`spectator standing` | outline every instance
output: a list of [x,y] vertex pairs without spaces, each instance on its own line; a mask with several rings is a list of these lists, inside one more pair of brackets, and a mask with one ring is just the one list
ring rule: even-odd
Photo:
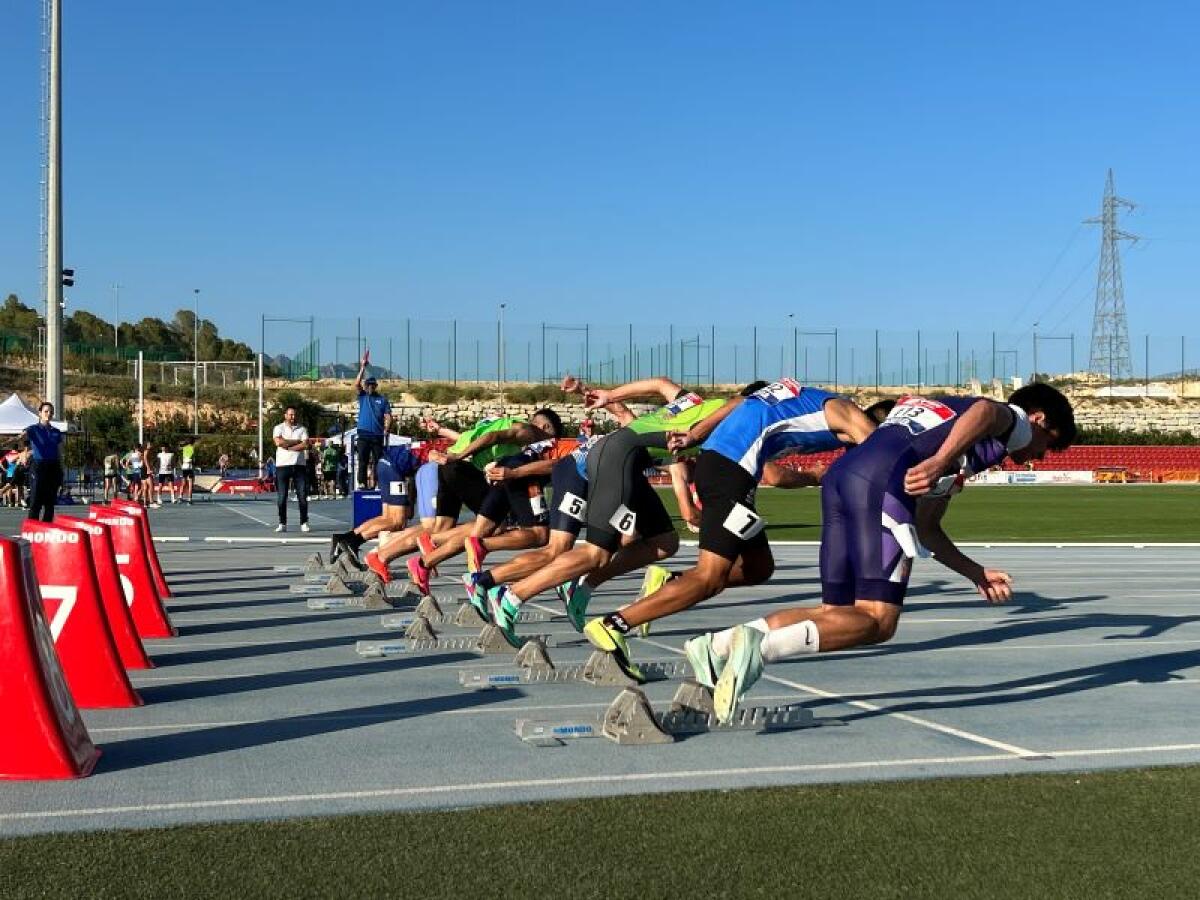
[[229,468],[230,458],[227,452],[222,452],[218,460],[218,464],[219,474],[221,478],[225,478]]
[[369,351],[365,351],[362,357],[359,371],[354,384],[358,405],[357,428],[357,480],[359,488],[375,486],[375,466],[382,454],[386,427],[386,417],[390,417],[391,409],[389,401],[378,390],[378,381],[372,376],[365,377],[369,361]]
[[118,483],[121,459],[118,453],[108,453],[103,460],[103,474],[104,482],[103,497],[106,502],[117,497],[119,485]]
[[32,455],[31,469],[31,495],[28,518],[48,522],[53,520],[55,503],[64,478],[61,460],[61,445],[64,434],[51,424],[54,408],[53,404],[44,401],[38,408],[38,422],[4,443],[4,447],[22,440]]
[[308,507],[306,483],[307,469],[306,458],[309,441],[306,428],[296,422],[296,409],[290,406],[285,410],[283,422],[276,426],[273,432],[273,440],[277,448],[275,459],[279,522],[275,532],[287,532],[287,502],[289,490],[294,485],[300,512],[300,531],[305,532],[311,531],[308,524]]
[[338,491],[337,477],[338,469],[338,449],[332,442],[327,442],[322,450],[320,463],[323,479],[322,488],[327,497],[336,498]]
[[194,457],[195,451],[194,438],[188,438],[180,448],[180,475],[181,479],[180,492],[180,500],[192,506],[192,496],[194,485],[195,470],[194,465]]
[[177,502],[174,480],[174,466],[175,454],[164,444],[157,455],[157,475],[155,488],[156,496],[155,507],[161,507],[163,490],[165,485],[169,490],[172,505]]

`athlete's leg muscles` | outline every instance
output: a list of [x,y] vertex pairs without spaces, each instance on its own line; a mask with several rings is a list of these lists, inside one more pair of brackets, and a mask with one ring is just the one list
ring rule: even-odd
[[621,616],[631,628],[687,609],[720,592],[724,587],[733,565],[732,561],[708,551],[700,551],[696,566],[668,582],[658,591],[640,599],[621,611]]
[[[409,528],[399,534],[393,535],[378,548],[377,552],[380,559],[386,563],[402,555],[408,554],[418,549],[417,539],[422,532],[421,528]],[[453,527],[453,520],[446,517],[437,517],[434,523],[434,527],[431,533],[436,534],[449,529]]]
[[824,652],[886,642],[895,634],[902,607],[897,604],[874,600],[857,599],[852,606],[826,605],[808,608],[794,608],[773,613],[765,619],[770,633],[799,623],[811,621],[816,625],[820,640],[819,650]]
[[[504,583],[523,578],[540,570],[562,554],[570,550],[575,544],[576,536],[570,532],[554,530],[550,532],[546,546],[517,556],[490,570],[490,574],[496,583]],[[489,550],[494,549],[488,545]]]
[[544,526],[523,526],[494,534],[485,538],[483,542],[485,547],[489,551],[502,550],[525,549],[532,547],[539,547],[545,545],[548,538],[548,528]]
[[761,547],[756,546],[747,548],[735,563],[727,578],[725,587],[753,586],[763,583],[770,579],[774,573],[775,565],[773,556],[768,545]]
[[550,565],[512,585],[510,591],[522,602],[526,602],[544,591],[605,565],[613,555],[603,548],[583,542],[554,560]]
[[670,558],[677,552],[679,545],[679,536],[674,532],[661,534],[648,539],[640,539],[622,545],[607,564],[589,574],[584,582],[590,587],[596,588],[615,577],[643,568],[648,565]]
[[500,525],[482,516],[477,516],[474,521],[434,536],[435,551],[428,556],[422,555],[422,561],[427,568],[434,568],[441,562],[452,558],[463,551],[467,538],[472,535],[479,536],[493,533]]

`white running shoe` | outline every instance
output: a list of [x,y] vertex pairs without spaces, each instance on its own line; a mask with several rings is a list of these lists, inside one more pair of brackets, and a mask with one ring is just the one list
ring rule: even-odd
[[301,523],[300,527],[301,532],[306,533],[311,531],[310,527],[307,523]]
[[275,529],[274,528],[275,533],[281,533],[286,532],[286,525],[282,524],[278,524]]

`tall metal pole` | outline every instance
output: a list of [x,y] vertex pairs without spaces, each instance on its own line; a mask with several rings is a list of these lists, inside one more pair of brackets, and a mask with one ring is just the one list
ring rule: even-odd
[[452,378],[452,383],[457,385],[457,321],[455,318],[452,322],[452,362],[451,366]]
[[712,388],[715,389],[715,358],[716,354],[715,345],[715,325],[710,325],[710,379]]
[[875,385],[875,390],[878,395],[880,386],[880,361],[879,338],[879,331],[876,329],[874,333]]
[[839,353],[838,332],[837,328],[833,328],[833,367],[834,385],[833,389],[836,394],[838,392],[840,383],[839,376]]
[[1148,334],[1145,337],[1145,377],[1144,381],[1145,387],[1145,395],[1149,397],[1149,378],[1150,364],[1149,360],[1150,346],[1150,338]]
[[919,395],[922,387],[922,365],[921,342],[921,333],[919,328],[917,331],[917,354],[916,363],[917,373],[916,388]]
[[119,349],[119,293],[122,286],[118,283],[114,283],[112,287],[114,298],[114,349]]
[[46,399],[53,404],[57,415],[64,416],[63,398],[62,323],[63,293],[62,228],[61,31],[61,0],[49,0],[48,124],[46,156],[47,173],[46,216],[47,238],[45,266],[46,270],[46,348],[45,365]]
[[258,445],[257,449],[258,477],[262,479],[264,468],[264,425],[263,421],[264,413],[264,354],[260,352],[258,356],[258,396],[257,433]]
[[504,315],[506,304],[502,302],[499,307],[498,334],[498,367],[500,398],[502,406],[504,401],[503,394],[506,374],[505,369],[504,323]]
[[144,441],[144,351],[138,350],[137,367],[138,401],[138,439],[139,447]]
[[955,333],[955,383],[956,387],[962,385],[961,369],[960,334],[957,330]]
[[1038,342],[1037,327],[1038,323],[1035,322],[1033,328],[1033,376],[1032,380],[1036,382],[1038,379],[1038,359],[1037,355],[1038,351]]
[[544,321],[541,326],[541,383],[545,385],[546,379],[546,326]]
[[198,389],[199,385],[198,368],[198,355],[199,293],[199,289],[194,289],[193,350],[193,386],[194,390],[193,423],[193,434],[198,431]]

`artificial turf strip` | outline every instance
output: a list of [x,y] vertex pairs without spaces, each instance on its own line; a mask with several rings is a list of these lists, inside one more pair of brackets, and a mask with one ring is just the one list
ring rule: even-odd
[[1200,893],[1200,829],[1196,828],[1200,767],[1091,773],[913,781],[652,795],[436,812],[369,815],[18,838],[0,842],[0,896],[7,898],[323,897],[706,898],[738,897],[915,898],[1191,898]]
[[[1144,542],[1200,541],[1200,485],[1126,485],[1056,486],[970,486],[952,501],[944,523],[948,534],[961,541],[1081,541]],[[757,508],[768,520],[770,537],[776,540],[820,540],[820,491],[815,489],[758,491]],[[660,494],[673,514],[678,514],[673,495],[668,490]],[[679,531],[684,538],[696,538],[680,524]]]

